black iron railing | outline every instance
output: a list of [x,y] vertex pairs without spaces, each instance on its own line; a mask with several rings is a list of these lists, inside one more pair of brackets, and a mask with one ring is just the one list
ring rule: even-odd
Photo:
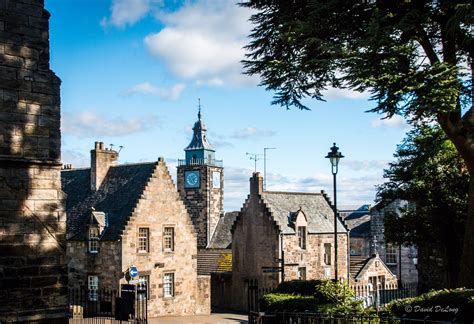
[[119,290],[115,289],[89,289],[86,287],[70,288],[68,294],[69,316],[69,323],[121,323],[121,316],[126,308],[130,312],[126,320],[130,323],[142,324],[147,323],[147,303],[146,292],[138,290],[131,300],[124,302]]
[[218,160],[205,158],[203,159],[192,159],[188,161],[186,160],[179,159],[178,162],[178,166],[189,165],[205,165],[221,167],[223,166],[223,160]]

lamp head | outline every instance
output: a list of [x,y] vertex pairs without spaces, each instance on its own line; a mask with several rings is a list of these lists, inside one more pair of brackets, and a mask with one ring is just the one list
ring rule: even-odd
[[340,151],[339,153],[339,149],[336,145],[336,143],[333,143],[333,145],[330,149],[330,153],[329,151],[328,154],[325,158],[329,158],[330,162],[332,166],[333,174],[336,174],[337,172],[338,164],[340,160],[340,159],[344,157]]

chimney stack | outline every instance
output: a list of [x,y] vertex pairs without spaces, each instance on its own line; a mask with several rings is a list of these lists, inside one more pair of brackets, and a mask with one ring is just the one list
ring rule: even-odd
[[118,158],[118,152],[110,149],[104,149],[104,142],[95,142],[95,148],[91,152],[91,190],[97,191],[100,187],[107,174],[109,167],[116,165]]
[[263,193],[263,178],[259,172],[254,172],[252,176],[252,178],[250,178],[250,194],[251,196],[256,195],[261,195],[259,194]]

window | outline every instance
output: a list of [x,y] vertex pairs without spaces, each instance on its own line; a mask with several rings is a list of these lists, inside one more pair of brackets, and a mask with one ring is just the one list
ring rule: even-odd
[[302,249],[306,249],[306,227],[304,226],[299,226],[298,229],[299,247]]
[[306,267],[298,267],[298,280],[306,280]]
[[138,252],[148,252],[149,250],[149,228],[139,228],[138,239]]
[[396,248],[395,246],[391,244],[387,244],[386,247],[386,255],[385,262],[388,264],[396,264],[397,262],[397,253]]
[[327,265],[331,265],[331,244],[329,243],[325,243],[324,246],[324,264]]
[[99,231],[98,227],[92,226],[89,229],[88,237],[89,247],[89,253],[98,253],[99,245],[98,238],[99,240]]
[[163,241],[163,247],[165,251],[174,251],[174,228],[172,227],[166,227],[164,228]]
[[88,276],[88,296],[90,301],[97,301],[98,299],[98,276],[90,275],[92,276]]
[[143,275],[139,276],[139,283],[137,287],[137,291],[142,294],[139,294],[139,297],[143,299],[150,299],[150,276],[148,275]]
[[173,297],[174,295],[174,273],[166,273],[164,274],[163,285],[164,297]]

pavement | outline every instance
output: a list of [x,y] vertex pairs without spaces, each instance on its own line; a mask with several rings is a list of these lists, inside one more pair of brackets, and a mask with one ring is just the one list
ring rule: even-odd
[[210,323],[248,323],[248,317],[247,315],[228,313],[212,313],[211,315],[181,316],[168,316],[148,319],[148,324],[165,324],[188,323],[197,323],[201,324]]

